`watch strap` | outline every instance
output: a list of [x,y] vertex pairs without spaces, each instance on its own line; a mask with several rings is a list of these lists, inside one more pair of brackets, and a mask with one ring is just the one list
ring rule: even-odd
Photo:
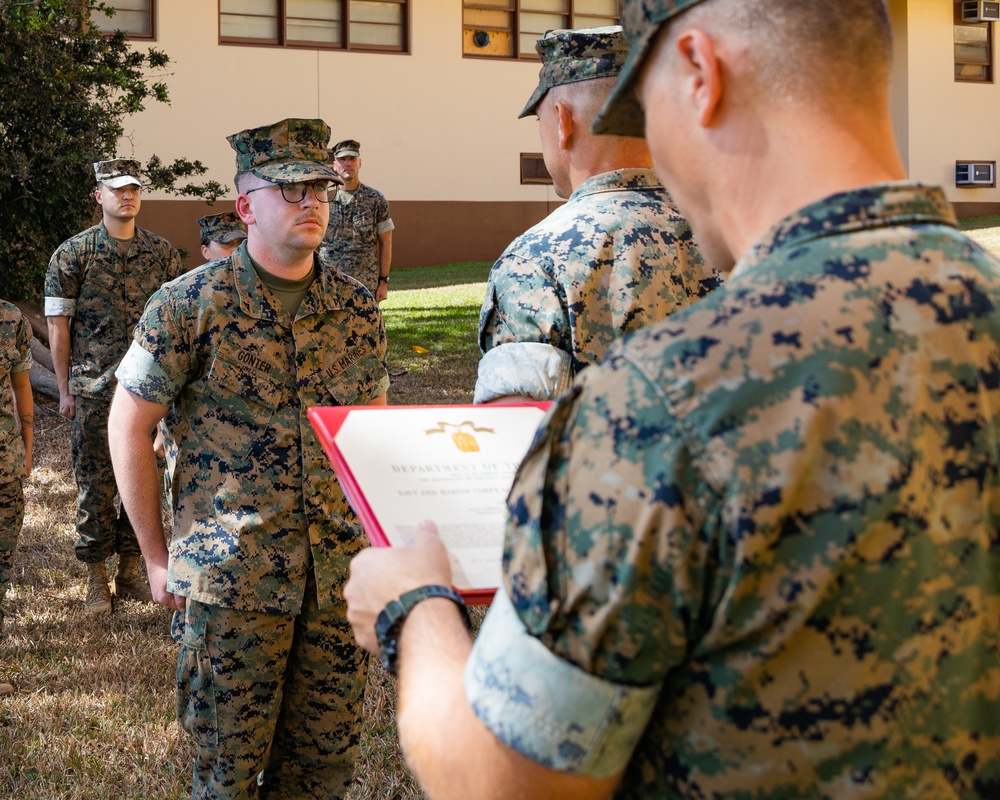
[[403,593],[398,600],[390,601],[378,616],[375,625],[375,632],[381,648],[381,660],[386,670],[391,674],[396,675],[396,664],[398,653],[398,640],[404,621],[412,609],[423,600],[435,597],[448,598],[457,604],[461,610],[467,628],[471,631],[471,622],[465,602],[461,595],[452,587],[436,584],[423,586]]

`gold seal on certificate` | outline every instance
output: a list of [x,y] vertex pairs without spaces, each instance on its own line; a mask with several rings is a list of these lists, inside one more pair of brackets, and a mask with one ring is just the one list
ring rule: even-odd
[[549,403],[425,406],[355,406],[311,408],[308,413],[347,498],[374,546],[407,546],[412,540],[417,522],[433,519],[449,552],[455,585],[470,603],[488,603],[500,581],[507,497],[518,465],[528,450]]

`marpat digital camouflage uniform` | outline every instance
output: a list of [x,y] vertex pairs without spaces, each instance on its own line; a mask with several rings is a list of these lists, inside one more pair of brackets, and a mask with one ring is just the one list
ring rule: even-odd
[[539,400],[553,399],[568,388],[577,372],[601,359],[615,339],[663,318],[709,292],[720,282],[717,276],[706,267],[694,243],[690,228],[651,169],[622,169],[593,176],[578,186],[566,203],[513,242],[492,267],[479,323],[479,344],[484,356],[479,366],[474,402],[485,402],[507,395],[524,395]]
[[212,262],[163,287],[150,302],[117,375],[123,386],[138,397],[170,407],[165,419],[174,516],[167,589],[187,598],[187,619],[177,614],[173,632],[181,647],[178,663],[178,714],[198,745],[194,784],[195,797],[243,796],[242,791],[256,792],[258,766],[266,763],[264,787],[268,797],[334,797],[350,782],[359,736],[359,714],[368,661],[351,636],[341,592],[350,559],[367,541],[343,495],[305,413],[311,405],[365,404],[387,392],[385,327],[373,298],[316,258],[315,277],[294,318],[258,278],[244,243],[227,259]]
[[616,798],[871,798],[996,799],[1000,786],[1000,263],[958,232],[941,189],[902,182],[853,190],[813,204],[777,224],[752,247],[719,290],[613,348],[604,363],[587,369],[550,414],[521,468],[510,495],[505,584],[476,642],[465,676],[467,695],[477,714],[504,742],[537,762],[581,775],[606,776],[625,770]]
[[337,269],[359,280],[374,295],[378,287],[379,271],[379,236],[395,229],[390,215],[389,205],[382,193],[360,182],[356,191],[350,197],[340,189],[330,207],[330,216],[326,235],[319,251],[323,259],[328,261]]
[[117,244],[102,222],[64,241],[50,259],[45,278],[45,316],[69,316],[71,342],[69,390],[77,399],[72,431],[73,464],[78,490],[76,556],[86,563],[102,562],[115,553],[139,555],[139,548],[125,510],[118,508],[116,487],[108,448],[107,417],[115,387],[114,371],[129,345],[131,335],[148,299],[163,284],[185,271],[178,252],[165,239],[138,226],[126,256],[119,255]]
[[[23,482],[25,478],[26,456],[15,408],[10,375],[28,371],[32,363],[30,344],[32,336],[30,325],[15,305],[0,300],[0,603],[5,595],[18,539],[22,527],[24,511]],[[0,624],[4,614],[0,608]]]

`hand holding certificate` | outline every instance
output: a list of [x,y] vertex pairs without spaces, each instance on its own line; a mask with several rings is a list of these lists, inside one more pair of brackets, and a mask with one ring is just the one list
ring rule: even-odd
[[506,499],[517,467],[527,451],[549,403],[502,405],[406,406],[360,406],[311,408],[308,413],[347,497],[374,546],[409,546],[419,520],[433,519],[450,556],[454,582],[469,603],[488,602],[500,582],[503,539],[506,517]]

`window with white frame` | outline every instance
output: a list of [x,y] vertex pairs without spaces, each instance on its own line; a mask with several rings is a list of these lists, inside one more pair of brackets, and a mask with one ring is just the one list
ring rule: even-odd
[[115,13],[111,15],[95,10],[91,17],[91,24],[99,30],[109,33],[119,30],[123,31],[131,38],[153,38],[154,0],[105,0],[105,5],[113,8]]
[[408,0],[219,0],[220,40],[225,43],[389,51],[408,52]]
[[536,59],[535,42],[550,30],[571,28],[575,29],[600,27],[619,24],[621,11],[620,0],[463,0],[463,53],[468,56]]

